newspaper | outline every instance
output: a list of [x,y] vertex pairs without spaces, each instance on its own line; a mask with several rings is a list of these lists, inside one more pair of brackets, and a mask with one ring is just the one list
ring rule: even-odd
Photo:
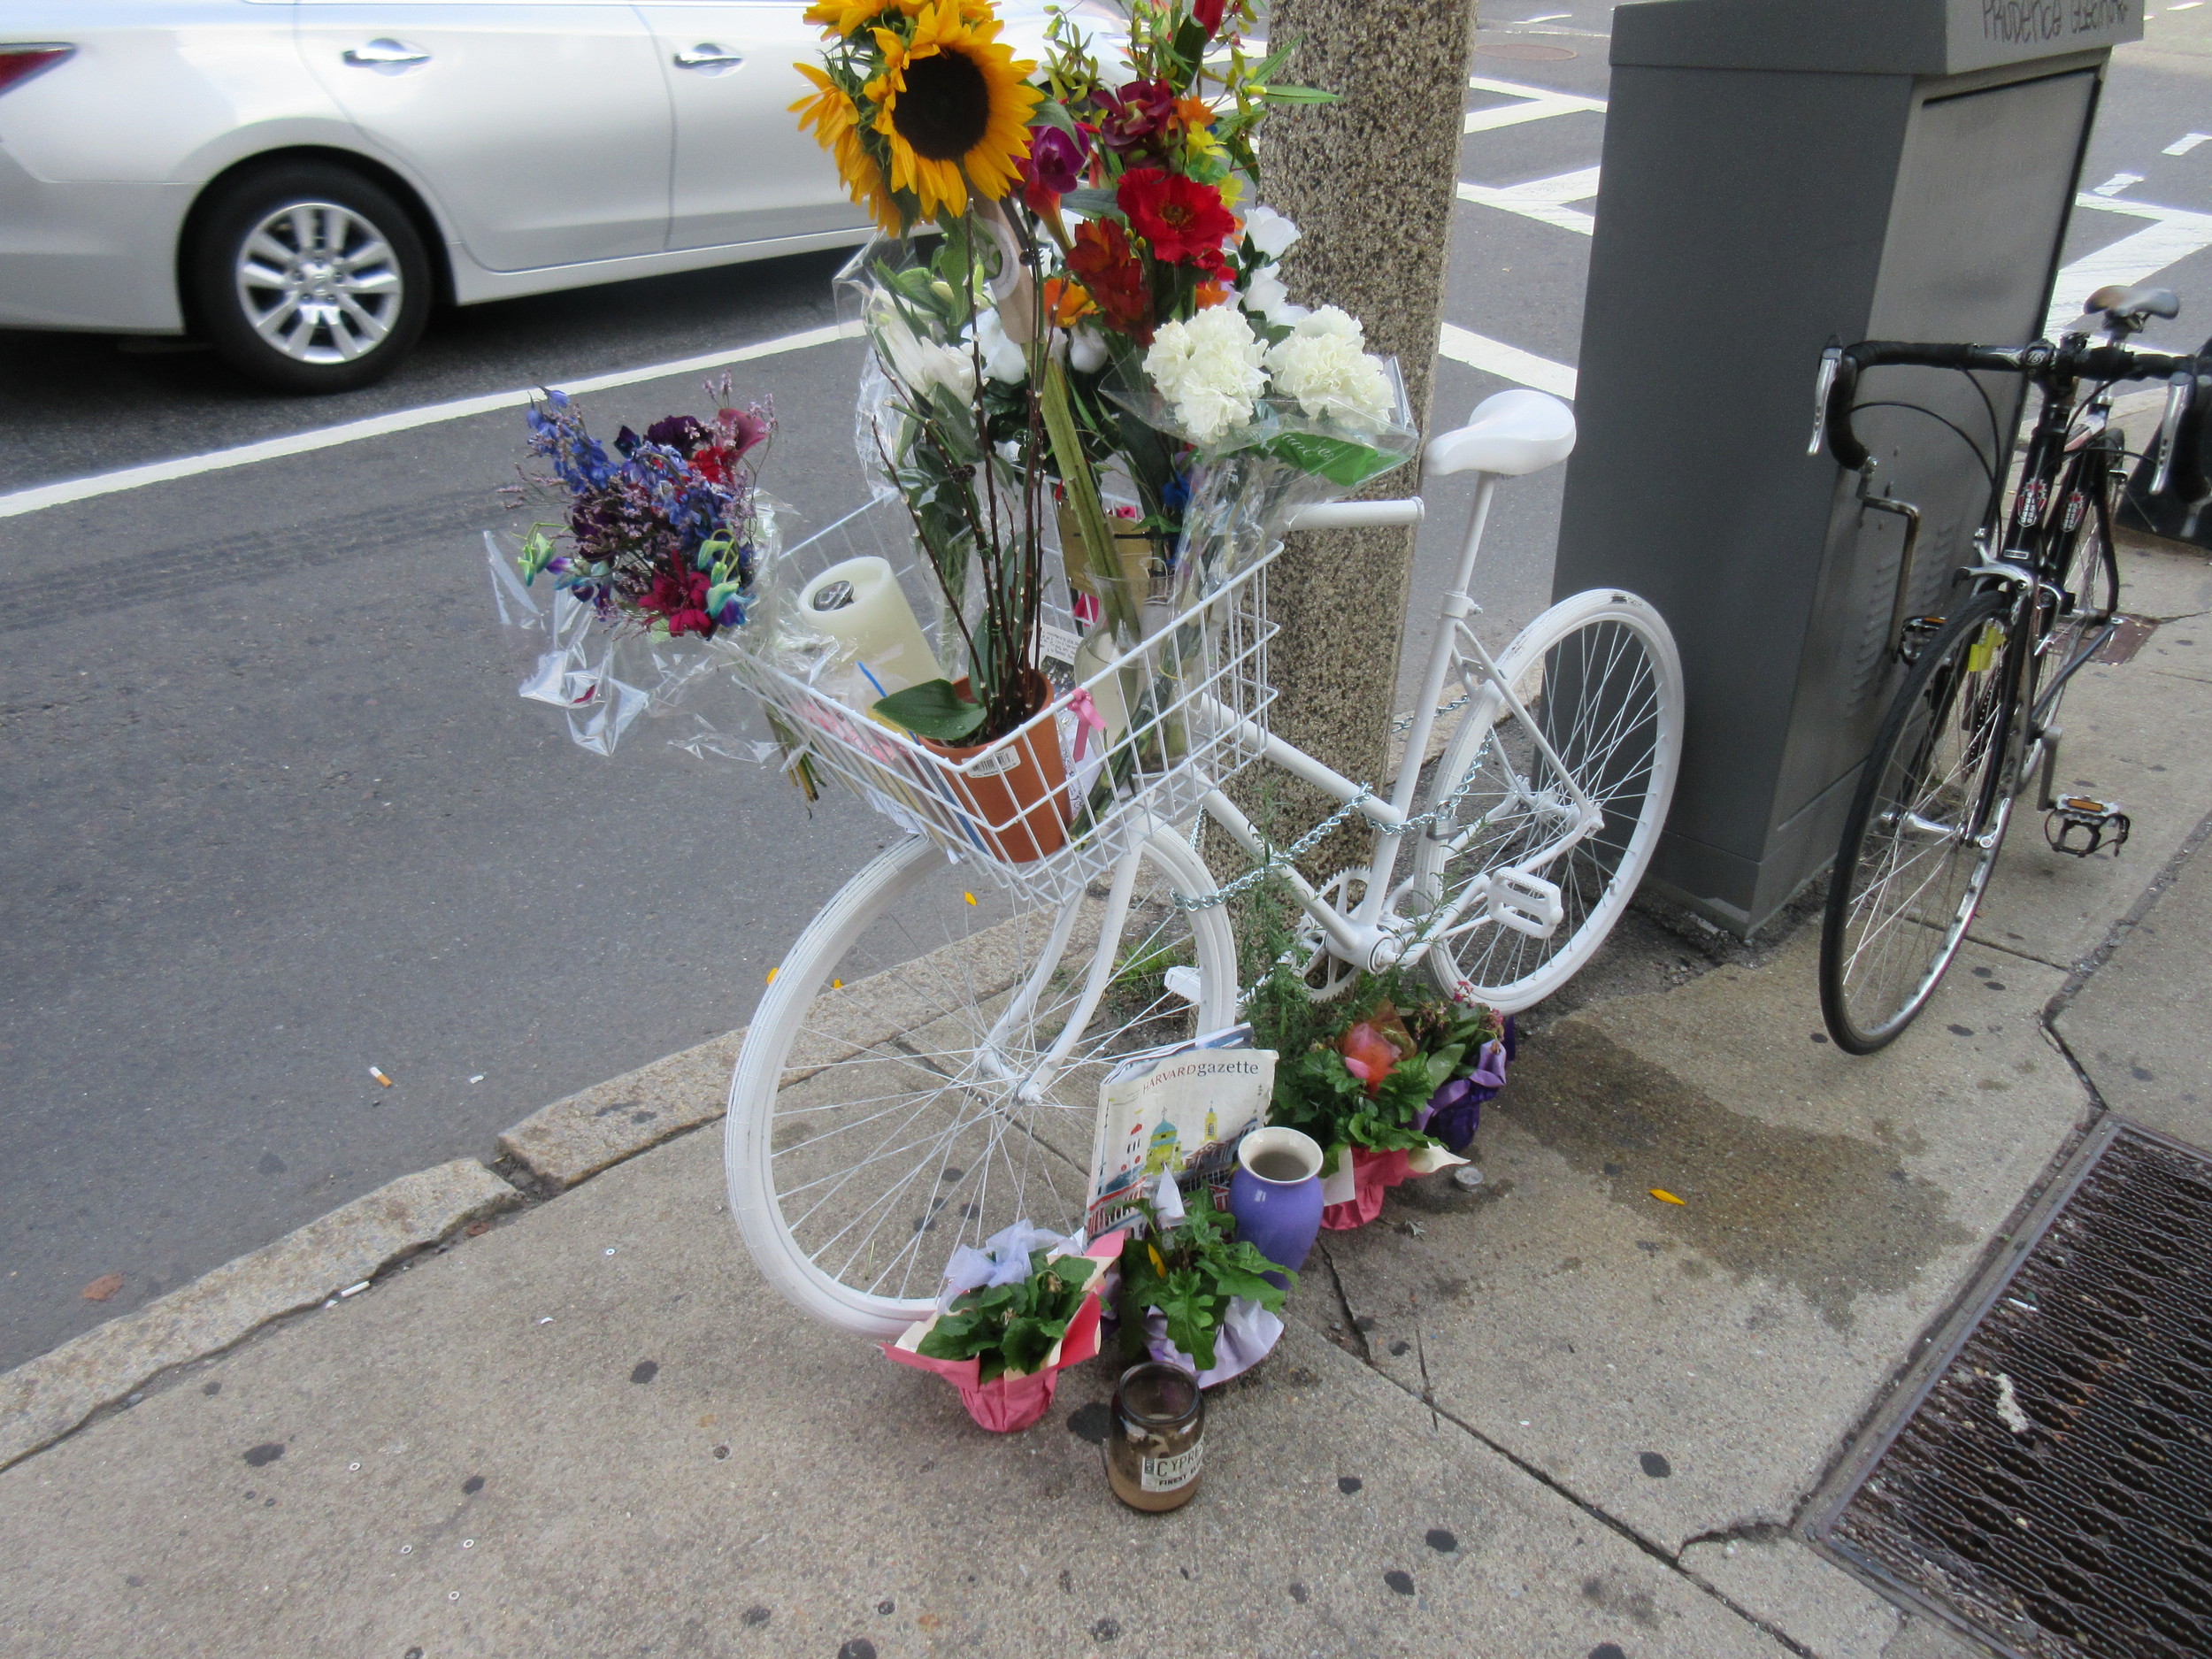
[[1161,1174],[1173,1172],[1179,1191],[1187,1194],[1205,1181],[1223,1207],[1242,1138],[1267,1122],[1277,1056],[1274,1051],[1251,1048],[1251,1026],[1241,1025],[1126,1058],[1103,1079],[1089,1175],[1085,1225],[1087,1236],[1095,1240],[1125,1222]]

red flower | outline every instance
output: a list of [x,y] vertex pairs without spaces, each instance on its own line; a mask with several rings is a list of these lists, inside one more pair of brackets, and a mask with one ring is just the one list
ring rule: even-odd
[[707,574],[695,571],[678,573],[664,572],[655,575],[649,593],[639,599],[641,608],[665,618],[672,635],[680,636],[688,634],[711,635],[715,623],[703,607],[710,584]]
[[1085,220],[1077,228],[1074,245],[1067,257],[1068,266],[1081,280],[1110,326],[1148,344],[1151,336],[1150,300],[1141,265],[1122,226],[1111,220]]
[[1156,260],[1189,264],[1210,270],[1220,263],[1220,244],[1237,229],[1236,223],[1215,187],[1154,168],[1141,166],[1123,173],[1116,196],[1133,231],[1145,239]]
[[1210,39],[1219,30],[1226,7],[1226,0],[1193,0],[1191,13],[1193,19],[1200,24]]
[[1164,81],[1133,81],[1116,91],[1099,88],[1092,96],[1100,113],[1096,130],[1099,143],[1116,153],[1125,156],[1139,152],[1161,154],[1162,137],[1175,115],[1174,90]]

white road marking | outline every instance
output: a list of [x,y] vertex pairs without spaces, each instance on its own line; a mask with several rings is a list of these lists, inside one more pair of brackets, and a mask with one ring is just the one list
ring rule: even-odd
[[[31,488],[0,495],[0,519],[148,486],[315,451],[529,403],[541,394],[534,388],[476,396],[384,414],[194,456],[188,456]],[[745,346],[656,365],[561,382],[557,389],[579,395],[772,357],[824,344],[856,331],[841,326],[816,328]]]
[[1505,211],[1586,235],[1594,234],[1594,216],[1564,204],[1594,197],[1598,194],[1600,169],[1594,166],[1509,187],[1493,187],[1462,180],[1456,190],[1462,200]]
[[1522,102],[1471,112],[1464,117],[1463,132],[1472,134],[1575,112],[1605,112],[1606,101],[1540,88],[1477,76],[1469,78],[1471,89],[1517,98]]
[[1529,24],[1563,20],[1571,17],[1571,12],[1555,12],[1538,15],[1520,20],[1525,24]]
[[1577,372],[1573,367],[1550,360],[1447,322],[1441,325],[1439,354],[1496,376],[1571,401],[1576,396]]
[[2162,153],[2170,156],[2185,156],[2199,145],[2212,141],[2212,135],[2193,131],[2165,148]]
[[2079,316],[2082,301],[2099,288],[2113,284],[2134,287],[2172,265],[2212,245],[2212,214],[2085,194],[2077,196],[2078,206],[2151,219],[2154,223],[2072,263],[2059,273],[2054,289],[2054,303],[2044,327],[2050,338]]
[[2092,194],[2108,197],[2116,196],[2131,186],[2143,181],[2144,175],[2122,171],[2093,188]]

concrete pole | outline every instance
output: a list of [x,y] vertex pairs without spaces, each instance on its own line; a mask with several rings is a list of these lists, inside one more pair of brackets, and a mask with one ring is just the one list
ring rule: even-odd
[[[1417,419],[1426,434],[1475,20],[1471,0],[1277,0],[1267,19],[1270,44],[1300,42],[1286,78],[1340,93],[1339,104],[1282,111],[1269,121],[1261,152],[1261,199],[1293,218],[1304,234],[1284,262],[1294,296],[1305,304],[1336,303],[1364,322],[1369,350],[1398,357]],[[1270,575],[1271,609],[1283,629],[1270,651],[1279,690],[1273,727],[1348,777],[1386,789],[1386,765],[1415,533],[1407,528],[1294,534]],[[1335,805],[1333,801],[1271,772],[1276,840],[1289,841]],[[1314,850],[1308,872],[1318,877],[1364,856],[1365,832],[1349,828]],[[1417,461],[1360,492],[1379,496],[1407,495],[1417,488]]]

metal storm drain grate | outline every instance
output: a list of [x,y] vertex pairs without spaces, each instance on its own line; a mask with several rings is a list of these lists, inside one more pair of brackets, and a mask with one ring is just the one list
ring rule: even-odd
[[2202,1659],[2212,1653],[2212,1157],[2121,1125],[2083,1174],[1894,1435],[1815,1537],[1873,1578],[1970,1624],[2004,1651],[2037,1659]]

